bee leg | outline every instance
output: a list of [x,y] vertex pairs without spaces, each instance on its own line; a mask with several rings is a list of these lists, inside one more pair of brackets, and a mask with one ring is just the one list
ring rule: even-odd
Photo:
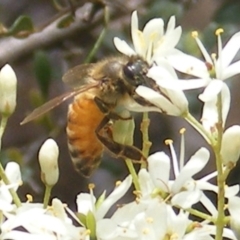
[[132,95],[132,97],[136,102],[142,106],[149,107],[157,107],[142,97],[135,93]]
[[110,118],[107,116],[105,116],[99,125],[96,130],[96,134],[101,143],[111,152],[119,158],[124,158],[122,159],[128,158],[132,160],[133,162],[137,163],[141,163],[146,161],[146,159],[145,157],[139,149],[133,146],[126,145],[115,142],[111,137],[109,133],[106,129],[106,126],[109,122]]
[[112,111],[111,112],[111,107],[108,106],[110,105],[107,105],[104,101],[97,97],[95,97],[94,100],[99,109],[102,113],[104,113],[105,116],[108,116],[109,121],[110,119],[117,120],[128,120],[132,119],[131,115],[130,117],[123,117],[116,113]]

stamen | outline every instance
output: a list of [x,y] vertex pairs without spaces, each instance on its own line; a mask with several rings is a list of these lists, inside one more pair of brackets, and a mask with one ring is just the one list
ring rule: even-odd
[[149,223],[153,223],[154,219],[153,221],[153,218],[149,217],[147,219],[146,217],[146,222]]
[[87,229],[84,233],[85,236],[90,236],[91,232],[90,229]]
[[206,61],[207,62],[211,63],[211,61],[212,63],[211,58],[203,44],[199,38],[198,33],[199,32],[196,31],[192,32],[192,36],[195,40],[198,46],[204,57]]
[[181,136],[180,149],[179,164],[179,168],[182,169],[184,166],[185,150],[185,134],[184,134],[186,130],[187,129],[183,128],[180,131]]
[[198,36],[198,32],[197,31],[193,31],[192,33],[192,37],[195,38],[199,37]]
[[89,190],[93,190],[95,188],[95,184],[91,183],[88,185],[88,188]]
[[137,198],[141,198],[142,196],[142,195],[141,191],[137,190],[134,190],[133,193]]
[[165,142],[166,145],[170,145],[173,144],[173,140],[169,139],[166,139]]
[[165,139],[165,144],[168,145],[169,145],[170,151],[172,156],[173,168],[174,173],[175,177],[176,178],[179,174],[179,170],[177,158],[176,153],[173,146],[173,140],[169,139],[167,139],[166,141]]
[[142,233],[146,235],[151,231],[147,228],[146,228],[144,229],[143,229]]
[[29,203],[33,202],[33,196],[30,194],[26,194],[27,202]]
[[120,181],[116,181],[115,185],[117,188],[120,184],[121,185],[122,182]]
[[180,129],[179,133],[180,131],[180,134],[183,134],[187,131],[185,130],[187,129],[184,128]]
[[225,31],[221,28],[220,28],[216,30],[215,33],[217,36],[218,36],[224,32]]

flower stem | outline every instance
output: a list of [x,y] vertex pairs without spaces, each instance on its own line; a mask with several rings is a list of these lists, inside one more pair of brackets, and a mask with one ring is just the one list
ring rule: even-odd
[[216,227],[217,227],[215,240],[222,240],[223,230],[225,223],[224,221],[225,217],[224,209],[225,203],[225,182],[226,180],[225,175],[223,170],[223,166],[221,154],[222,141],[223,133],[222,109],[222,103],[221,92],[218,96],[217,106],[218,112],[218,121],[217,126],[218,134],[217,141],[216,145],[213,145],[214,154],[215,154],[217,172],[218,172],[217,178],[218,190],[218,204],[217,208],[218,210],[218,214],[216,222]]
[[[152,144],[149,140],[149,134],[148,130],[150,122],[148,115],[148,114],[149,113],[145,112],[144,111],[141,125],[142,138],[143,142],[143,146],[142,151],[144,156],[147,157],[148,157],[150,148]],[[146,162],[143,162],[141,166],[142,168],[146,168]]]
[[44,209],[46,209],[48,205],[51,193],[52,187],[53,186],[45,185],[45,189],[44,198],[43,205]]
[[133,163],[130,159],[126,159],[125,162],[131,175],[133,179],[133,183],[135,188],[135,190],[140,191],[140,186],[138,181],[138,177],[134,167],[133,164]]
[[207,220],[213,223],[216,222],[216,219],[207,214],[204,213],[195,209],[186,209],[186,211],[190,213],[190,214],[201,218],[202,219]]
[[[5,130],[7,124],[8,118],[8,117],[3,115],[0,124],[0,149],[1,151],[2,144],[2,140],[3,134]],[[17,207],[19,207],[21,206],[21,202],[17,194],[14,190],[15,189],[9,188],[9,191],[13,199],[13,201]],[[3,181],[6,185],[10,185],[11,184],[5,173],[4,169],[2,165],[2,163],[0,163],[0,176]]]
[[184,116],[185,120],[189,122],[204,138],[210,145],[213,145],[214,144],[211,136],[203,127],[189,112],[185,115],[187,116]]

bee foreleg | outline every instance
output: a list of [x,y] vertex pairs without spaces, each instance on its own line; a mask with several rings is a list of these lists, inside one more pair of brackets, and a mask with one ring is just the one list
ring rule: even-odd
[[96,130],[96,134],[101,143],[111,152],[119,158],[128,158],[137,163],[141,163],[144,161],[146,161],[146,159],[142,153],[139,149],[133,146],[126,145],[115,142],[110,136],[109,132],[105,128],[109,121],[109,119],[107,116],[103,118],[103,119],[99,125]]
[[112,107],[111,107],[107,104],[101,99],[95,96],[94,100],[97,106],[102,113],[105,113],[103,114],[109,118],[107,119],[120,120],[129,120],[133,117],[129,116],[131,117],[123,117],[116,113],[112,111]]
[[155,105],[154,105],[142,97],[140,96],[136,93],[135,92],[132,96],[132,97],[136,102],[142,106],[149,107],[155,107]]

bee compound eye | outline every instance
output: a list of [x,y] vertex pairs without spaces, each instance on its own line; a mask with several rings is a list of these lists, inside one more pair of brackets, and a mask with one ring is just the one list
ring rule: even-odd
[[130,80],[134,80],[135,72],[134,74],[134,69],[132,64],[128,63],[128,64],[124,66],[123,71],[125,76]]

